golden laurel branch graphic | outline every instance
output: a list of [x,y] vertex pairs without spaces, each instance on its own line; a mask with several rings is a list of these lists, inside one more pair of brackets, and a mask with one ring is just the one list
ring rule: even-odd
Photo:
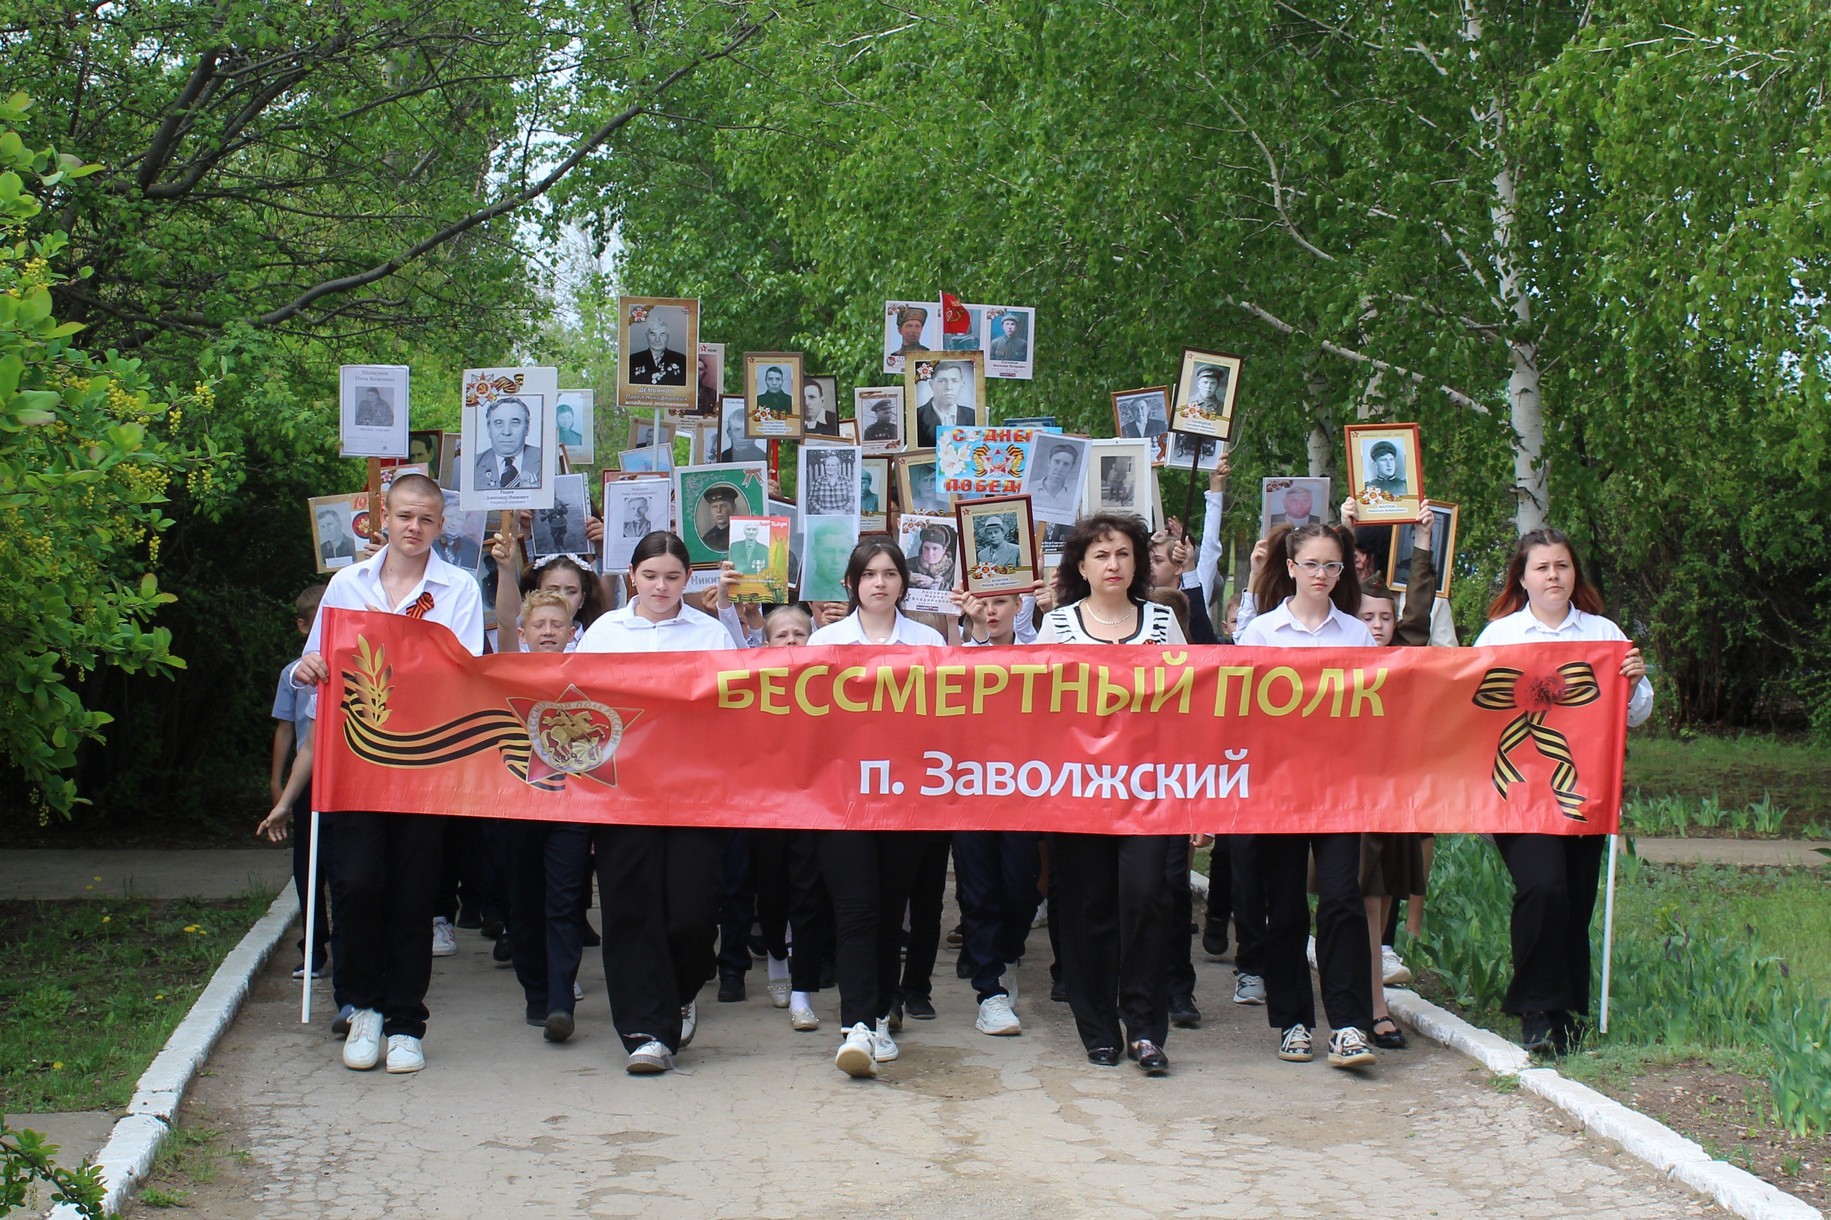
[[1503,800],[1512,784],[1525,778],[1510,756],[1514,750],[1530,739],[1541,755],[1555,763],[1550,783],[1560,809],[1571,820],[1587,822],[1580,809],[1584,799],[1577,791],[1578,772],[1566,736],[1544,723],[1552,708],[1584,706],[1600,698],[1599,685],[1590,664],[1572,661],[1549,673],[1527,676],[1524,671],[1506,667],[1492,667],[1482,676],[1472,703],[1485,710],[1527,709],[1502,728],[1490,778]]

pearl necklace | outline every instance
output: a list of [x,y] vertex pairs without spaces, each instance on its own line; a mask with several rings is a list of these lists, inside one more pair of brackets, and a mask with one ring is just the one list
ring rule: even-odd
[[1109,626],[1116,626],[1124,624],[1129,621],[1136,606],[1129,607],[1126,613],[1117,618],[1109,619],[1100,615],[1092,609],[1091,602],[1083,606],[1088,615],[1098,623]]

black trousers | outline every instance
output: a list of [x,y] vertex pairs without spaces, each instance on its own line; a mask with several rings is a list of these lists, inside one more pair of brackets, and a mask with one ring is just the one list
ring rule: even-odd
[[1503,1012],[1566,1012],[1582,1016],[1588,1012],[1591,986],[1591,926],[1607,840],[1603,835],[1566,836],[1533,834],[1501,834],[1494,838],[1515,885],[1511,925],[1514,977],[1503,1000]]
[[907,948],[897,996],[931,997],[933,969],[938,955],[941,933],[940,924],[945,902],[945,889],[952,832],[909,832],[921,841],[920,853],[911,885],[908,906],[909,928]]
[[1168,930],[1175,909],[1168,878],[1170,857],[1186,860],[1187,836],[1123,836],[1053,833],[1048,836],[1052,885],[1050,924],[1058,928],[1062,977],[1082,1042],[1087,1049],[1122,1046],[1125,1042],[1146,1039],[1162,1045],[1168,1033]]
[[507,843],[512,827],[499,818],[443,817],[446,837],[439,880],[431,913],[456,923],[460,906],[476,910],[486,918],[500,917],[506,908],[506,879]]
[[428,815],[363,812],[339,812],[333,852],[332,897],[342,929],[339,947],[344,958],[343,987],[347,1001],[359,1009],[375,1009],[384,1016],[384,1033],[424,1037],[428,1012],[425,1001],[431,978],[431,911],[441,865],[444,818]]
[[752,965],[748,942],[751,927],[757,916],[758,887],[750,847],[754,831],[740,829],[729,832],[724,874],[724,889],[721,909],[717,964],[719,976],[747,974]]
[[1344,834],[1255,835],[1268,911],[1263,976],[1266,984],[1268,1021],[1275,1030],[1299,1024],[1315,1029],[1315,1001],[1305,951],[1311,923],[1307,897],[1309,857],[1315,855],[1318,896],[1315,933],[1324,1007],[1332,1030],[1351,1026],[1366,1031],[1372,1022],[1370,942],[1359,881],[1360,835]]
[[1231,835],[1226,837],[1232,885],[1231,898],[1234,919],[1235,963],[1237,973],[1263,976],[1265,967],[1265,940],[1268,918],[1264,881],[1259,862],[1256,835]]
[[822,831],[814,833],[822,878],[832,898],[836,952],[836,981],[840,992],[842,1029],[861,1023],[870,1026],[889,1014],[898,977],[898,962],[903,915],[924,846],[922,832],[880,831]]
[[1190,871],[1186,842],[1182,856],[1166,854],[1166,882],[1171,896],[1172,910],[1167,929],[1166,957],[1170,995],[1193,996],[1196,978],[1192,954],[1193,895],[1190,886]]
[[[823,963],[831,950],[833,931],[831,904],[822,880],[817,851],[817,832],[802,830],[759,830],[750,832],[750,858],[756,885],[756,910],[766,948],[773,958],[789,957],[792,990],[810,993],[819,991]],[[793,953],[789,951],[789,931],[793,932]]]
[[979,1000],[1009,992],[1001,980],[1005,970],[1023,956],[1026,939],[1041,899],[1037,886],[1040,869],[1039,837],[1033,832],[957,831],[952,834],[952,848],[963,935],[962,952],[973,967],[972,982]]
[[613,1023],[629,1051],[652,1038],[677,1051],[680,1037],[680,1009],[692,1000],[713,972],[728,831],[701,828],[598,825],[548,835],[548,858],[559,866],[550,870],[548,891],[549,1007],[572,1011],[571,987],[581,952],[576,912],[579,893],[586,880],[586,858],[577,834],[583,831],[595,853],[602,917],[602,953]]
[[[573,902],[588,875],[586,865],[590,844],[589,827],[581,824],[519,821],[506,823],[501,833],[507,840],[507,930],[515,972],[524,992],[526,1017],[540,1021],[552,1011],[574,1011],[572,991],[580,961],[580,916]],[[566,896],[564,902],[557,902],[550,878],[557,879]],[[568,934],[555,938],[553,924],[565,925]]]

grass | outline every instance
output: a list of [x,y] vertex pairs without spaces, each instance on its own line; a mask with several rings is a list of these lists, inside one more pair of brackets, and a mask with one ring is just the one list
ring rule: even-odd
[[238,899],[219,901],[138,899],[0,902],[0,1111],[17,1114],[125,1108],[138,1081],[222,959],[269,907],[273,894],[253,893]]
[[1724,809],[1739,810],[1768,801],[1789,811],[1780,832],[1797,837],[1809,823],[1831,824],[1831,747],[1769,735],[1705,736],[1659,736],[1636,733],[1631,736],[1625,774],[1625,790],[1652,798],[1672,796],[1697,801],[1714,800]]

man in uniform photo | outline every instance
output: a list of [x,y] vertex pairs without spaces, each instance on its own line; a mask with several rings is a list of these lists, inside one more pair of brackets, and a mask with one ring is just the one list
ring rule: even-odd
[[700,497],[711,524],[700,532],[700,539],[705,546],[713,550],[723,552],[730,546],[730,519],[734,512],[738,497],[738,491],[728,484],[720,483],[707,488]]
[[1021,363],[1028,359],[1027,340],[1019,334],[1020,320],[1016,314],[1007,313],[1000,321],[1001,333],[990,343],[989,358],[996,361]]
[[1380,440],[1373,445],[1369,453],[1372,466],[1372,476],[1368,481],[1371,486],[1396,497],[1403,497],[1408,494],[1405,474],[1401,466],[1399,448],[1390,440]]
[[899,440],[899,435],[895,414],[896,403],[892,399],[880,398],[871,401],[867,407],[869,421],[866,426],[861,439],[865,441],[880,442]]
[[784,417],[789,415],[794,407],[788,394],[784,389],[785,379],[783,370],[777,366],[768,366],[763,373],[764,389],[757,397],[758,404],[772,415]]

